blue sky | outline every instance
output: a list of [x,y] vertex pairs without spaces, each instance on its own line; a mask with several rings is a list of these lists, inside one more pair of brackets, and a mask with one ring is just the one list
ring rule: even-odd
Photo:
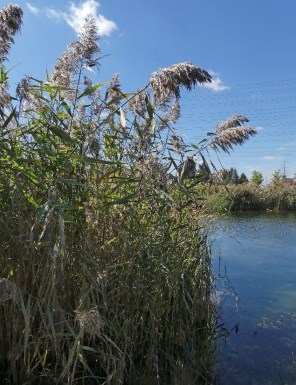
[[[183,116],[177,126],[189,142],[198,142],[222,120],[234,114],[242,114],[249,118],[251,126],[258,128],[258,134],[242,147],[237,147],[231,156],[220,155],[224,167],[235,167],[249,176],[254,169],[261,171],[266,178],[270,177],[273,171],[285,168],[287,175],[291,177],[296,173],[296,78],[295,74],[296,64],[295,40],[296,34],[296,0],[196,0],[170,1],[152,0],[148,1],[134,0],[87,0],[81,1],[41,0],[15,1],[24,10],[24,21],[21,34],[16,37],[8,67],[13,67],[11,78],[12,82],[26,74],[44,79],[46,71],[51,71],[58,57],[69,42],[75,40],[84,15],[90,11],[96,14],[101,35],[102,65],[96,76],[98,82],[110,80],[114,73],[120,73],[124,91],[133,91],[145,85],[151,72],[178,62],[189,61],[213,72],[214,81],[211,89],[198,88],[192,93],[182,93]],[[1,1],[1,7],[9,2]]]

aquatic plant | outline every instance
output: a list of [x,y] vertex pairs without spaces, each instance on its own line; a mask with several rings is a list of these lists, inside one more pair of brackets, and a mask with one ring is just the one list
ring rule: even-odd
[[[197,84],[212,80],[207,72],[190,63],[177,64],[152,74],[146,86],[133,95],[123,92],[117,75],[107,84],[96,84],[84,74],[86,67],[100,64],[96,57],[100,51],[96,32],[90,16],[78,40],[69,45],[45,82],[26,77],[18,85],[15,100],[10,97],[2,99],[0,142],[0,219],[2,230],[0,234],[1,260],[0,301],[0,371],[2,380],[8,384],[31,383],[80,384],[123,384],[144,383],[144,377],[150,384],[197,383],[210,383],[214,329],[215,308],[211,300],[211,263],[205,237],[201,228],[198,205],[193,198],[195,194],[193,183],[195,161],[187,155],[188,148],[171,124],[179,118],[179,87],[193,88]],[[8,5],[0,15],[0,21],[11,26],[13,33],[20,27],[21,9]],[[5,86],[7,71],[2,67],[1,85]],[[17,22],[11,23],[8,10],[12,11]],[[202,148],[195,151],[201,155]]]

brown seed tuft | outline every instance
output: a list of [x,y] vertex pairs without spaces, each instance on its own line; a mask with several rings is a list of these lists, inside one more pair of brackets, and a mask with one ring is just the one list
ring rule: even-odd
[[20,29],[22,22],[23,10],[17,5],[13,4],[9,4],[3,8],[0,12],[0,29],[1,33],[0,44],[0,63],[6,60],[10,48],[14,41],[13,37]]
[[146,99],[147,95],[145,90],[138,90],[134,96],[133,96],[129,102],[129,106],[132,111],[136,114],[142,117],[144,117],[147,110],[147,106]]
[[104,325],[104,323],[100,314],[97,309],[92,308],[94,309],[84,310],[77,310],[75,311],[76,315],[75,319],[79,324],[81,331],[89,334],[92,336],[99,335],[101,332],[102,328]]
[[211,76],[208,72],[203,69],[194,65],[194,64],[185,62],[185,63],[174,64],[170,67],[161,69],[158,71],[152,73],[149,82],[153,92],[154,96],[159,103],[162,104],[166,102],[173,96],[179,99],[180,95],[180,87],[185,86],[189,91],[193,88],[198,84],[206,83],[211,81]]
[[[68,45],[67,49],[60,57],[54,68],[52,75],[52,81],[56,84],[67,88],[71,88],[73,76],[75,76],[78,72],[84,68],[91,67],[98,65],[95,55],[100,52],[99,47],[97,43],[98,39],[98,35],[94,17],[90,15],[86,18],[84,26],[81,32],[79,41],[74,42]],[[73,97],[73,93],[70,92],[68,96],[69,98]]]
[[234,115],[222,122],[217,125],[216,130],[219,133],[229,128],[237,127],[242,125],[244,123],[249,121],[245,116],[241,115]]
[[225,152],[229,153],[232,149],[234,145],[241,145],[252,136],[257,133],[256,129],[250,127],[242,126],[241,123],[249,120],[244,117],[238,115],[228,119],[224,122],[218,125],[216,129],[217,134],[213,141],[213,145],[219,147]]

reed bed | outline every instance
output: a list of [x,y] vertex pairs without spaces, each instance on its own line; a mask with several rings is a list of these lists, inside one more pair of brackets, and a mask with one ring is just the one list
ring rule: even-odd
[[225,213],[235,211],[248,211],[252,210],[277,211],[292,211],[296,210],[296,185],[286,183],[284,179],[281,183],[276,184],[271,181],[270,183],[264,186],[258,186],[252,183],[246,183],[239,185],[228,185],[227,187],[220,185],[199,184],[196,190],[197,196],[204,195],[204,199],[201,201],[200,206],[202,210],[208,213]]
[[[126,94],[122,89],[117,74],[110,82],[97,84],[87,76],[86,68],[98,66],[99,43],[94,21],[90,15],[78,40],[67,47],[45,82],[29,77],[21,80],[12,99],[8,85],[7,56],[15,35],[21,27],[22,11],[17,5],[9,4],[0,11],[0,26],[3,38],[0,44],[1,74],[0,83],[1,119],[0,138],[0,259],[1,263],[0,286],[0,374],[2,383],[7,385],[24,384],[210,384],[215,330],[215,307],[211,301],[212,279],[210,258],[195,196],[195,154],[201,156],[205,146],[192,148],[186,145],[173,127],[180,114],[179,107],[180,87],[191,89],[197,84],[211,81],[210,74],[191,63],[182,63],[153,73],[145,86],[134,94]],[[221,147],[228,151],[232,144],[228,134],[226,144],[218,131],[207,140],[207,146]],[[253,131],[245,132],[239,122],[237,130],[242,132],[241,136],[234,135],[234,144],[241,144]]]

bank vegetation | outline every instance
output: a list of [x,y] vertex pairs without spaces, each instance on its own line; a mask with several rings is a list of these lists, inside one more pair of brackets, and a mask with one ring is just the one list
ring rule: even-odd
[[0,227],[0,376],[2,384],[207,384],[211,383],[213,340],[215,336],[215,306],[211,299],[212,283],[211,262],[200,218],[205,215],[196,196],[195,164],[197,159],[204,159],[202,152],[211,149],[228,151],[255,134],[255,130],[243,124],[248,120],[240,115],[228,119],[197,146],[187,146],[174,127],[180,115],[179,102],[181,86],[191,90],[198,84],[212,81],[209,72],[190,63],[179,63],[152,73],[146,85],[131,95],[122,90],[118,74],[111,81],[98,83],[88,76],[87,68],[98,68],[100,50],[95,22],[90,14],[77,41],[69,45],[45,81],[26,77],[19,82],[15,92],[10,90],[7,56],[22,22],[22,9],[10,3],[0,11]]

